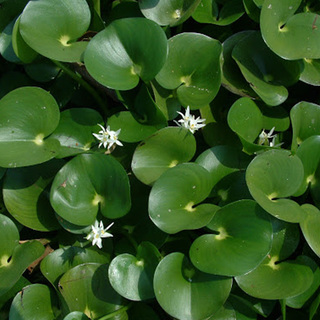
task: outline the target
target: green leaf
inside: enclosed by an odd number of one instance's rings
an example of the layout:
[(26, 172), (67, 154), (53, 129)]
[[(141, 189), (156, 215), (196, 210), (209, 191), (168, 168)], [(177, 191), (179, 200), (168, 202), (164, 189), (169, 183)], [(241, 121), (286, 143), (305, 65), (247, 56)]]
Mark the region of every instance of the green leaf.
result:
[(111, 156), (102, 154), (83, 154), (77, 156), (67, 163), (56, 175), (52, 185), (50, 198), (51, 204), (60, 217), (70, 222), (79, 226), (85, 226), (94, 224), (99, 209), (104, 216), (110, 219), (115, 219), (124, 216), (129, 210), (131, 205), (130, 194), (130, 189), (128, 177), (122, 165)]
[(55, 175), (65, 163), (63, 161), (55, 160), (50, 161), (39, 165), (24, 168), (8, 169), (3, 184), (3, 197), (6, 208), (13, 217), (22, 224), (34, 230), (43, 231), (50, 231), (58, 229), (60, 227), (49, 201), (49, 187)]
[(320, 135), (320, 106), (316, 104), (302, 101), (293, 106), (290, 112), (290, 116), (292, 124), (292, 143), (291, 150), (296, 151), (298, 146), (305, 140), (311, 136), (316, 135)]
[(58, 106), (53, 97), (47, 92), (40, 88), (34, 87), (24, 87), (12, 91), (5, 96), (0, 101), (0, 166), (5, 167), (19, 167), (37, 164), (50, 160), (56, 156), (60, 147), (60, 143), (55, 139), (47, 138), (54, 130), (58, 124), (60, 115)]
[(265, 0), (262, 7), (260, 23), (261, 31), (264, 40), (271, 50), (284, 59), (295, 60), (305, 58), (312, 59), (316, 59), (320, 58), (320, 44), (318, 40), (320, 31), (320, 21), (317, 20), (317, 16), (315, 13), (307, 12), (302, 12), (295, 14), (302, 1), (300, 0), (284, 0), (280, 1), (276, 0)]
[(100, 83), (110, 88), (120, 90), (128, 90), (137, 86), (140, 77), (144, 81), (149, 81), (153, 79), (162, 67), (166, 59), (167, 53), (167, 42), (165, 34), (159, 25), (154, 22), (144, 18), (126, 18), (113, 21), (106, 29), (100, 32), (91, 40), (85, 53), (85, 66), (92, 77)]
[(36, 319), (51, 320), (57, 319), (55, 312), (58, 306), (58, 302), (56, 297), (50, 288), (45, 285), (41, 284), (32, 284), (22, 289), (15, 297), (12, 302), (9, 315), (9, 319), (20, 320)]
[(151, 185), (166, 171), (170, 168), (174, 167), (180, 163), (187, 162), (194, 156), (196, 149), (196, 141), (194, 137), (187, 129), (180, 127), (167, 127), (158, 131), (141, 143), (136, 149), (132, 158), (132, 170), (136, 177), (142, 182), (146, 184)]
[(77, 311), (75, 311), (68, 314), (68, 315), (63, 318), (63, 320), (90, 320), (90, 318), (88, 318), (83, 312)]
[(301, 69), (300, 61), (287, 61), (281, 58), (268, 48), (261, 36), (260, 32), (254, 32), (245, 37), (236, 44), (232, 52), (232, 56), (237, 63), (243, 75), (251, 87), (266, 104), (272, 106), (277, 106), (284, 102), (288, 96), (288, 92), (286, 87), (294, 84), (299, 80)]
[[(169, 51), (167, 60), (163, 67), (156, 77), (157, 82), (163, 87), (171, 90), (176, 89), (177, 96), (181, 103), (185, 107), (190, 106), (191, 109), (197, 109), (206, 105), (212, 101), (218, 92), (221, 82), (221, 73), (219, 65), (219, 61), (222, 48), (220, 42), (202, 34), (190, 33), (181, 33), (169, 39), (168, 42)], [(183, 57), (181, 54), (183, 51)]]
[(243, 5), (242, 0), (230, 0), (225, 2), (221, 8), (219, 8), (219, 1), (215, 0), (202, 0), (198, 6), (192, 16), (197, 22), (204, 23), (210, 23), (222, 26), (225, 26), (231, 24), (240, 18), (244, 13), (244, 9)]
[(154, 272), (161, 259), (161, 255), (155, 246), (148, 242), (143, 242), (138, 246), (136, 257), (130, 254), (126, 253), (118, 255), (111, 261), (108, 272), (111, 285), (120, 295), (130, 300), (139, 301), (154, 298), (153, 281)]
[(94, 320), (120, 309), (125, 303), (122, 297), (114, 291), (109, 282), (108, 275), (108, 266), (97, 263), (84, 263), (69, 270), (62, 276), (59, 282), (59, 290), (66, 302), (70, 311), (80, 311), (86, 314), (89, 318)]
[(12, 63), (18, 63), (21, 61), (20, 60), (16, 55), (13, 49), (12, 42), (12, 36), (13, 28), (15, 23), (15, 19), (6, 26), (2, 33), (0, 33), (0, 54), (1, 54), (3, 58)]
[(262, 209), (253, 200), (242, 200), (229, 204), (217, 211), (210, 222), (207, 227), (215, 233), (199, 236), (193, 243), (190, 249), (190, 260), (200, 271), (212, 274), (228, 276), (235, 276), (247, 273), (255, 268), (264, 260), (271, 249), (272, 241), (272, 226), (269, 220), (268, 214)]
[(195, 9), (199, 5), (200, 0), (187, 0), (189, 1), (181, 0), (164, 0), (156, 2), (152, 0), (143, 0), (139, 2), (139, 6), (141, 11), (145, 17), (156, 22), (158, 24), (164, 26), (169, 25), (172, 27), (181, 24), (189, 18)]
[(204, 273), (196, 269), (182, 253), (175, 252), (166, 256), (159, 264), (156, 270), (154, 278), (154, 285), (156, 297), (160, 305), (167, 313), (176, 318), (186, 320), (198, 320), (205, 319), (216, 313), (223, 305), (230, 293), (232, 282), (231, 278), (217, 276)]
[(102, 124), (103, 120), (100, 114), (96, 110), (85, 108), (71, 108), (60, 113), (60, 121), (58, 126), (50, 137), (57, 139), (60, 143), (61, 147), (57, 156), (58, 158), (62, 158), (74, 155), (88, 151), (96, 141), (92, 133), (97, 133), (101, 128), (97, 125), (98, 123)]
[(89, 6), (85, 0), (42, 0), (40, 1), (30, 1), (25, 8), (21, 16), (19, 29), (22, 36), (26, 43), (34, 50), (42, 55), (51, 59), (67, 62), (81, 62), (83, 54), (87, 45), (86, 41), (77, 41), (87, 30), (89, 26), (91, 17)]
[(308, 84), (315, 86), (320, 86), (320, 60), (318, 59), (304, 59), (302, 60), (303, 64), (303, 70), (300, 76), (300, 80)]
[(42, 261), (40, 266), (42, 274), (46, 277), (55, 288), (58, 289), (58, 283), (61, 276), (69, 270), (78, 265), (91, 262), (104, 264), (109, 262), (110, 258), (103, 252), (94, 250), (89, 248), (89, 249), (71, 246), (66, 247), (57, 249), (45, 257)]
[(167, 233), (176, 233), (183, 230), (191, 230), (201, 228), (208, 224), (218, 207), (209, 203), (200, 204), (209, 194), (212, 188), (211, 181), (208, 171), (199, 165), (194, 163), (184, 163), (170, 169), (164, 173), (160, 177), (153, 186), (149, 198), (149, 214), (151, 219), (159, 229)]
[(297, 156), (293, 156), (290, 151), (273, 149), (266, 152), (255, 157), (248, 167), (246, 174), (246, 179), (249, 190), (253, 198), (257, 201), (259, 205), (269, 213), (279, 219), (289, 222), (301, 222), (304, 216), (304, 213), (299, 204), (293, 200), (287, 198), (295, 194), (303, 181), (304, 173), (302, 162)]

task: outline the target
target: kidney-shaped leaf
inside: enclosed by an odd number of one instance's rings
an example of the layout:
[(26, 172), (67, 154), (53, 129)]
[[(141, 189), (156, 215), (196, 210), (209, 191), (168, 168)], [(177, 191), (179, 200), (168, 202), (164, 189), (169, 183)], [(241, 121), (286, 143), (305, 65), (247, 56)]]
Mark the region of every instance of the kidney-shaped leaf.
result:
[(124, 299), (111, 287), (108, 277), (108, 266), (97, 263), (84, 263), (73, 268), (66, 272), (61, 278), (59, 282), (59, 289), (70, 311), (80, 311), (86, 314), (91, 319), (98, 319), (121, 308), (124, 304)]
[(259, 205), (272, 215), (279, 219), (289, 222), (299, 222), (304, 218), (304, 213), (298, 203), (293, 200), (287, 198), (295, 194), (303, 181), (304, 175), (304, 169), (301, 161), (297, 156), (293, 156), (290, 151), (277, 149), (268, 151), (255, 157), (248, 167), (246, 174), (246, 179), (249, 190), (253, 198), (257, 201)]
[(16, 167), (27, 166), (41, 163), (49, 160), (56, 156), (60, 147), (60, 143), (55, 139), (45, 138), (54, 131), (58, 124), (60, 115), (58, 105), (52, 96), (43, 89), (35, 87), (24, 87), (12, 91), (5, 96), (0, 101), (0, 166), (5, 167)]
[(54, 294), (50, 288), (45, 285), (41, 284), (32, 284), (22, 289), (15, 297), (12, 302), (9, 315), (9, 319), (22, 320), (30, 319), (53, 320), (57, 318), (55, 312), (58, 307), (58, 303), (57, 298)]
[(153, 222), (163, 231), (169, 233), (176, 233), (183, 230), (194, 229), (200, 228), (208, 224), (218, 207), (211, 204), (200, 204), (209, 194), (212, 188), (211, 181), (208, 171), (199, 165), (194, 163), (184, 163), (168, 170), (156, 181), (152, 188), (149, 198), (149, 214)]
[(83, 226), (94, 224), (99, 208), (102, 214), (108, 218), (113, 219), (124, 216), (129, 210), (131, 205), (129, 185), (128, 177), (122, 165), (111, 156), (100, 154), (83, 154), (77, 156), (67, 163), (57, 174), (52, 184), (50, 200), (53, 207), (60, 217), (76, 225)]
[(168, 40), (169, 48), (168, 57), (164, 66), (156, 77), (156, 79), (161, 86), (167, 89), (176, 89), (178, 98), (183, 106), (190, 106), (191, 109), (197, 109), (206, 105), (212, 101), (218, 92), (221, 83), (220, 58), (222, 47), (220, 42), (203, 34), (191, 33), (181, 33)]
[(160, 262), (156, 270), (154, 278), (154, 287), (157, 300), (163, 309), (172, 316), (181, 320), (201, 320), (206, 319), (220, 309), (229, 295), (232, 283), (232, 279), (230, 278), (207, 274), (197, 270), (183, 254), (175, 252), (168, 255)]
[(194, 137), (188, 130), (181, 127), (167, 127), (160, 130), (141, 143), (135, 150), (132, 160), (132, 170), (136, 177), (143, 183), (151, 185), (167, 170), (175, 166), (180, 163), (187, 162), (194, 156), (196, 149), (196, 142)]
[(318, 40), (320, 33), (320, 22), (317, 18), (317, 14), (308, 12), (295, 13), (303, 0), (265, 0), (263, 4), (261, 12), (260, 25), (263, 38), (272, 51), (285, 59), (294, 60), (305, 58), (315, 59), (320, 58), (320, 44)]
[(22, 14), (19, 27), (22, 36), (26, 43), (33, 49), (42, 55), (51, 59), (68, 62), (80, 62), (84, 51), (88, 42), (81, 41), (77, 41), (87, 30), (90, 24), (91, 16), (89, 6), (85, 0), (42, 0), (40, 1), (29, 1)]
[(216, 233), (203, 235), (196, 239), (193, 243), (190, 249), (190, 258), (193, 264), (200, 270), (204, 272), (218, 275), (235, 276), (247, 273), (259, 265), (265, 258), (271, 249), (272, 241), (272, 226), (267, 213), (252, 200), (241, 200), (225, 206), (217, 211), (207, 227)]
[(139, 301), (154, 298), (153, 279), (154, 273), (157, 266), (161, 259), (161, 255), (155, 246), (148, 242), (143, 242), (138, 246), (136, 257), (127, 253), (121, 254), (115, 257), (110, 264), (109, 269), (109, 279), (112, 286), (120, 295), (130, 300)]
[(156, 3), (152, 0), (143, 0), (139, 2), (139, 6), (141, 11), (145, 17), (156, 22), (157, 24), (162, 25), (166, 25), (175, 26), (180, 24), (187, 20), (190, 16), (201, 0), (163, 0)]
[(145, 81), (152, 80), (161, 69), (167, 57), (167, 40), (164, 32), (159, 25), (152, 21), (144, 18), (126, 18), (113, 21), (107, 28), (99, 33), (91, 40), (85, 53), (85, 64), (88, 71), (95, 80), (107, 87), (119, 90), (128, 90), (136, 87), (139, 81), (139, 77)]

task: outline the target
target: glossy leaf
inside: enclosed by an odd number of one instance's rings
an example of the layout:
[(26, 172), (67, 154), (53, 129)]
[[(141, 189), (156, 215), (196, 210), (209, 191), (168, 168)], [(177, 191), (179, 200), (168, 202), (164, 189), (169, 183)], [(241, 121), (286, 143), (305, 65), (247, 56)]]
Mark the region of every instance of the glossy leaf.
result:
[(14, 298), (11, 306), (9, 315), (9, 319), (22, 320), (31, 319), (35, 319), (52, 320), (56, 319), (55, 311), (58, 305), (57, 299), (51, 289), (45, 285), (41, 284), (32, 284), (22, 289)]
[(103, 120), (100, 114), (93, 109), (85, 108), (71, 108), (60, 113), (60, 121), (58, 126), (50, 137), (57, 139), (60, 143), (61, 147), (57, 156), (58, 158), (62, 158), (74, 155), (88, 151), (97, 141), (91, 133), (97, 133), (102, 129), (96, 124), (103, 124)]
[(113, 89), (122, 90), (128, 90), (137, 86), (140, 78), (145, 81), (149, 81), (153, 79), (163, 66), (167, 56), (167, 42), (165, 34), (160, 27), (155, 22), (142, 18), (127, 18), (113, 21), (106, 29), (102, 31), (91, 40), (86, 51), (84, 60), (87, 69), (93, 78), (103, 85)]
[(33, 165), (47, 161), (56, 156), (60, 147), (60, 143), (55, 139), (47, 138), (54, 130), (58, 124), (60, 115), (57, 104), (53, 97), (47, 92), (40, 88), (34, 87), (24, 87), (12, 91), (0, 100), (0, 166), (5, 167), (17, 167)]
[(40, 1), (30, 1), (22, 13), (19, 28), (21, 34), (26, 43), (33, 49), (42, 55), (51, 59), (68, 62), (80, 62), (88, 42), (77, 41), (87, 30), (89, 26), (91, 17), (89, 6), (85, 0), (55, 0), (57, 1), (44, 0)]
[(168, 255), (160, 262), (155, 272), (154, 283), (155, 292), (157, 300), (163, 309), (172, 316), (181, 320), (199, 320), (207, 318), (217, 312), (222, 306), (226, 300), (230, 292), (233, 279), (225, 277), (221, 277), (204, 273), (196, 269), (182, 253), (175, 252)]
[(108, 274), (108, 266), (97, 263), (85, 263), (75, 267), (66, 272), (61, 278), (59, 282), (59, 290), (66, 302), (70, 311), (80, 311), (86, 314), (91, 319), (98, 319), (123, 307), (125, 302), (121, 296), (116, 293), (109, 283)]
[(258, 266), (265, 258), (271, 249), (272, 241), (272, 227), (267, 214), (253, 200), (241, 200), (225, 206), (216, 212), (207, 227), (215, 233), (213, 234), (206, 234), (199, 237), (194, 241), (190, 249), (190, 260), (200, 271), (212, 274), (228, 276), (235, 276), (247, 273)]
[[(300, 0), (285, 0), (281, 1), (275, 0), (265, 0), (262, 7), (260, 23), (262, 36), (267, 45), (279, 56), (289, 60), (295, 60), (305, 58), (312, 59), (316, 59), (320, 58), (320, 45), (318, 40), (320, 29), (320, 21), (317, 21), (317, 15), (309, 12), (302, 12), (296, 13), (302, 1)], [(300, 46), (296, 46), (298, 42)]]
[(127, 175), (123, 167), (111, 156), (100, 154), (83, 154), (74, 158), (65, 165), (56, 175), (51, 188), (50, 203), (61, 218), (79, 226), (85, 226), (94, 224), (99, 209), (104, 216), (110, 219), (114, 219), (124, 216), (129, 210), (131, 205), (129, 183)]
[(161, 256), (156, 247), (154, 247), (150, 242), (143, 242), (138, 247), (136, 256), (126, 253), (118, 255), (111, 261), (108, 272), (110, 282), (113, 288), (122, 296), (130, 300), (138, 301), (150, 299), (154, 297), (153, 280), (154, 273), (157, 266), (161, 259)]
[(136, 177), (142, 182), (149, 185), (153, 184), (165, 171), (181, 163), (191, 160), (196, 150), (196, 141), (194, 137), (187, 129), (180, 127), (168, 127), (158, 131), (140, 144), (135, 151), (132, 160), (132, 170)]
[[(168, 40), (168, 44), (169, 50), (168, 57), (163, 67), (156, 77), (157, 82), (163, 87), (171, 90), (176, 89), (177, 96), (182, 105), (186, 107), (188, 106), (192, 109), (197, 109), (204, 106), (212, 101), (218, 92), (221, 81), (221, 74), (219, 65), (219, 61), (222, 48), (220, 42), (202, 34), (190, 33), (182, 33), (173, 37)], [(181, 52), (185, 53), (181, 57)]]
[(68, 246), (66, 247), (57, 249), (53, 252), (45, 257), (42, 261), (40, 266), (42, 274), (54, 285), (57, 290), (59, 280), (63, 274), (74, 267), (81, 264), (91, 262), (104, 264), (110, 262), (110, 258), (103, 252), (98, 252), (92, 249), (89, 249), (72, 246)]
[(75, 311), (68, 314), (68, 315), (63, 318), (63, 320), (90, 320), (90, 318), (88, 318), (83, 312), (77, 311)]
[(319, 59), (304, 59), (302, 60), (303, 64), (303, 71), (300, 76), (300, 80), (308, 84), (315, 86), (320, 86), (320, 63)]
[(254, 160), (250, 163), (247, 169), (246, 176), (247, 185), (252, 196), (258, 203), (264, 209), (269, 213), (279, 219), (290, 222), (299, 222), (303, 220), (304, 213), (297, 202), (287, 198), (295, 194), (303, 181), (304, 173), (302, 162), (297, 156), (293, 156), (288, 150), (270, 150), (260, 155), (256, 156)]
[(143, 0), (139, 2), (139, 6), (141, 11), (145, 17), (156, 22), (157, 24), (165, 26), (166, 25), (175, 26), (181, 24), (188, 19), (194, 10), (197, 6), (201, 0), (164, 0), (156, 2), (149, 0)]
[(183, 230), (197, 229), (205, 226), (211, 219), (218, 207), (209, 203), (200, 204), (210, 193), (212, 186), (208, 171), (199, 165), (194, 163), (185, 163), (170, 169), (164, 173), (154, 184), (150, 193), (149, 200), (149, 214), (151, 219), (159, 229), (167, 233), (176, 233)]

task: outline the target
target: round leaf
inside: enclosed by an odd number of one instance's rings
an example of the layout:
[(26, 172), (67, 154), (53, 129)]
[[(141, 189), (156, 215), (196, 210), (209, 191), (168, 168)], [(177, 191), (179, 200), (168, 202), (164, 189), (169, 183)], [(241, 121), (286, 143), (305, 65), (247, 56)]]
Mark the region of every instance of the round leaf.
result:
[(113, 21), (106, 29), (100, 32), (91, 40), (85, 54), (85, 64), (88, 71), (95, 80), (107, 87), (119, 90), (128, 90), (136, 87), (139, 81), (139, 77), (145, 81), (152, 80), (161, 69), (166, 59), (167, 53), (167, 42), (165, 34), (159, 25), (154, 22), (144, 18), (126, 18)]
[(206, 105), (212, 101), (218, 92), (221, 83), (220, 56), (222, 47), (220, 42), (202, 34), (190, 33), (181, 33), (168, 40), (168, 44), (169, 50), (168, 57), (164, 66), (155, 78), (163, 88), (174, 90), (172, 89), (176, 89), (177, 96), (183, 106), (190, 106), (191, 109), (197, 109)]
[(0, 101), (0, 166), (5, 167), (16, 167), (27, 166), (41, 163), (49, 160), (56, 156), (60, 147), (59, 142), (55, 139), (45, 138), (54, 131), (58, 124), (60, 115), (58, 106), (53, 97), (47, 92), (40, 88), (34, 87), (23, 87), (12, 91), (5, 96)]
[(149, 185), (153, 184), (164, 172), (180, 163), (187, 162), (194, 156), (196, 149), (196, 141), (194, 137), (187, 129), (180, 127), (166, 127), (166, 128), (159, 130), (139, 145), (135, 151), (132, 160), (132, 170), (136, 177), (142, 182)]
[(56, 319), (55, 311), (58, 306), (58, 302), (56, 297), (50, 288), (45, 285), (41, 284), (32, 284), (22, 289), (15, 297), (12, 302), (9, 315), (9, 319), (22, 320), (31, 319), (52, 320)]
[(253, 198), (257, 201), (259, 205), (272, 215), (279, 219), (289, 222), (299, 222), (304, 218), (304, 213), (297, 202), (285, 198), (292, 196), (298, 189), (303, 181), (304, 171), (301, 161), (297, 156), (293, 156), (288, 150), (270, 150), (257, 156), (248, 166), (246, 174), (246, 179), (249, 190)]
[(300, 0), (284, 0), (280, 1), (276, 0), (265, 0), (263, 4), (261, 12), (260, 25), (263, 38), (272, 51), (281, 57), (290, 60), (295, 60), (304, 58), (315, 59), (320, 58), (320, 44), (318, 40), (320, 33), (320, 21), (318, 21), (316, 14), (308, 12), (302, 12), (295, 14), (302, 1)]
[(131, 204), (130, 198), (129, 181), (126, 172), (119, 162), (111, 156), (100, 154), (83, 154), (77, 156), (67, 163), (56, 175), (51, 188), (50, 200), (53, 207), (59, 216), (71, 223), (81, 226), (91, 225), (94, 224), (99, 209), (104, 216), (110, 219), (118, 218), (123, 216), (129, 211)]
[(59, 151), (58, 158), (62, 158), (70, 156), (90, 150), (91, 146), (97, 141), (91, 133), (97, 132), (102, 129), (96, 124), (104, 122), (100, 114), (96, 110), (85, 108), (71, 108), (60, 113), (60, 121), (58, 126), (51, 136), (51, 138), (57, 139), (60, 143), (61, 147)]
[(65, 318), (64, 316), (63, 320), (90, 320), (83, 312), (76, 311), (69, 313)]
[(89, 26), (91, 17), (89, 6), (85, 0), (43, 0), (41, 1), (30, 1), (25, 8), (21, 16), (19, 29), (22, 36), (26, 43), (33, 49), (42, 55), (51, 59), (68, 62), (80, 62), (88, 42), (81, 41), (77, 41), (87, 30)]
[(313, 273), (310, 267), (298, 261), (291, 261), (279, 262), (277, 256), (269, 256), (255, 269), (247, 274), (236, 277), (235, 279), (240, 288), (248, 294), (259, 299), (269, 299), (273, 300), (280, 299), (284, 299), (295, 296), (302, 293), (309, 288), (313, 280)]
[(6, 208), (14, 218), (22, 224), (34, 230), (43, 231), (49, 231), (58, 229), (59, 225), (49, 201), (48, 196), (48, 188), (54, 177), (64, 163), (63, 161), (52, 160), (43, 164), (25, 168), (8, 169), (7, 171), (3, 186), (3, 197)]
[(303, 70), (300, 76), (300, 80), (308, 84), (315, 86), (320, 86), (320, 60), (318, 59), (304, 59), (302, 60), (303, 64)]
[(123, 298), (114, 291), (109, 282), (108, 275), (108, 266), (97, 263), (85, 263), (75, 267), (66, 272), (61, 278), (59, 282), (59, 289), (70, 311), (80, 311), (86, 314), (91, 319), (98, 319), (121, 308), (124, 304)]
[(181, 24), (188, 19), (194, 10), (197, 6), (201, 0), (187, 0), (189, 1), (181, 0), (163, 0), (156, 3), (152, 0), (143, 0), (139, 2), (139, 6), (141, 11), (145, 17), (156, 22), (157, 24), (165, 26), (166, 25), (175, 26)]
[(218, 275), (235, 276), (247, 273), (259, 265), (265, 258), (271, 249), (272, 241), (272, 226), (266, 213), (253, 200), (242, 200), (225, 206), (216, 212), (213, 218), (207, 226), (211, 230), (216, 234), (210, 234), (202, 235), (194, 241), (190, 249), (190, 258), (192, 263), (200, 270), (204, 272)]
[(160, 230), (169, 233), (176, 233), (183, 230), (196, 229), (200, 228), (208, 224), (217, 208), (217, 206), (210, 204), (198, 204), (207, 198), (212, 188), (211, 181), (208, 171), (199, 165), (194, 163), (185, 163), (172, 168), (164, 173), (155, 183), (150, 193), (149, 200), (149, 214), (151, 219)]
[(173, 317), (182, 320), (200, 320), (205, 319), (217, 312), (223, 305), (230, 293), (232, 282), (232, 278), (221, 277), (204, 273), (196, 269), (182, 253), (175, 252), (168, 255), (160, 262), (156, 270), (154, 278), (154, 287), (157, 300), (162, 308)]
[(150, 242), (144, 242), (138, 246), (136, 257), (127, 253), (121, 254), (114, 258), (110, 264), (108, 273), (110, 282), (113, 288), (122, 296), (130, 300), (138, 301), (150, 299), (154, 297), (153, 280), (154, 273), (157, 266), (161, 259), (161, 256), (157, 249)]

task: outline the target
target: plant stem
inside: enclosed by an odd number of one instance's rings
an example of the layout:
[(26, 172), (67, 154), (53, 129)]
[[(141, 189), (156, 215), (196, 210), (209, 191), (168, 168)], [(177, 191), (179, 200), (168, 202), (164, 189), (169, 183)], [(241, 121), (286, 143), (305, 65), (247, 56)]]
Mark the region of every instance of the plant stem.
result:
[(94, 9), (99, 16), (100, 18), (101, 14), (101, 9), (100, 0), (93, 0), (93, 3)]
[(132, 306), (132, 302), (130, 303), (126, 306), (114, 312), (104, 316), (99, 319), (100, 320), (105, 320), (110, 319), (123, 312), (131, 308)]
[(51, 60), (52, 62), (60, 68), (69, 76), (80, 84), (87, 92), (91, 94), (91, 95), (95, 100), (101, 109), (105, 117), (108, 117), (109, 113), (109, 111), (107, 108), (106, 101), (104, 101), (92, 86), (87, 82), (78, 74), (69, 69), (66, 65), (60, 62), (55, 60)]

